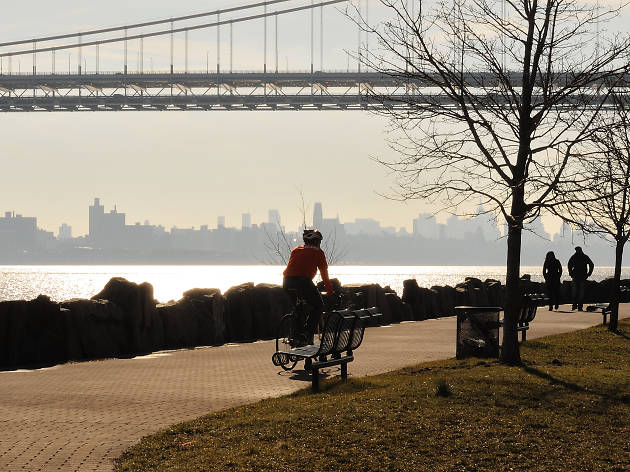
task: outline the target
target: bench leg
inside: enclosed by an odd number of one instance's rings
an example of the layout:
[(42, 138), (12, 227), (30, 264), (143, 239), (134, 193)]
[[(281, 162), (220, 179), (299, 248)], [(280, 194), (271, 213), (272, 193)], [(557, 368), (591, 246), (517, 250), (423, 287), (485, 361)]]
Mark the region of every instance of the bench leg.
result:
[(607, 312), (602, 312), (603, 316), (603, 325), (605, 326), (607, 323)]
[(313, 392), (318, 392), (319, 390), (319, 369), (313, 369), (311, 370), (312, 380), (312, 388)]
[(347, 380), (347, 362), (346, 364), (345, 362), (341, 364), (341, 376), (344, 381)]

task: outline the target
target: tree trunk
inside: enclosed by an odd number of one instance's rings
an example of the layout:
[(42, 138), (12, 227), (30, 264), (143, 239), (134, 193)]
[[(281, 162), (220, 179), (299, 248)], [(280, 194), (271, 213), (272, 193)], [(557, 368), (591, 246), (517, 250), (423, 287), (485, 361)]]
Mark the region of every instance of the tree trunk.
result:
[(518, 342), (517, 321), (521, 303), (520, 283), (520, 265), (521, 243), (522, 224), (508, 224), (506, 289), (504, 307), (503, 340), (501, 354), (501, 361), (506, 364), (517, 365), (521, 363), (519, 346)]
[(622, 260), (624, 245), (626, 240), (618, 239), (616, 245), (614, 279), (613, 292), (611, 302), (611, 310), (608, 330), (613, 331), (617, 331), (618, 327), (618, 311), (620, 299), (620, 284)]

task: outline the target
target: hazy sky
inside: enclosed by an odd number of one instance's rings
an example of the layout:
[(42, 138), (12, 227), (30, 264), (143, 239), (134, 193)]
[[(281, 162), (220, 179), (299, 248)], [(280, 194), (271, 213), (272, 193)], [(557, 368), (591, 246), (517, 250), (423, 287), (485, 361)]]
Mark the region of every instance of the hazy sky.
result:
[[(363, 112), (301, 112), (157, 112), (49, 114), (0, 114), (0, 160), (2, 175), (0, 190), (0, 209), (38, 217), (39, 226), (56, 232), (60, 223), (70, 223), (76, 236), (87, 233), (88, 209), (94, 197), (100, 197), (108, 210), (117, 205), (119, 211), (127, 212), (127, 223), (149, 220), (153, 224), (184, 227), (216, 224), (217, 216), (224, 215), (229, 226), (240, 226), (240, 213), (250, 212), (254, 223), (266, 221), (268, 208), (279, 209), (284, 224), (291, 230), (300, 223), (297, 188), (301, 188), (310, 210), (315, 201), (323, 202), (325, 217), (340, 216), (343, 222), (372, 216), (386, 225), (411, 228), (412, 219), (428, 207), (421, 202), (399, 203), (377, 195), (390, 193), (394, 178), (370, 156), (386, 158), (392, 154), (385, 142), (386, 120)], [(105, 6), (79, 0), (39, 1), (33, 2), (4, 2), (0, 19), (0, 41), (31, 38), (38, 35), (64, 33), (190, 14), (245, 3), (249, 1), (153, 0), (110, 0)], [(279, 19), (279, 68), (306, 69), (310, 67), (310, 15), (306, 13)], [(345, 51), (357, 49), (357, 30), (334, 6), (325, 12), (324, 66), (325, 70), (357, 67)], [(243, 70), (262, 69), (262, 20), (258, 24), (234, 27), (234, 69)], [(216, 63), (216, 30), (190, 33), (189, 70), (202, 70)], [(145, 41), (145, 69), (168, 69), (168, 37)], [(122, 69), (122, 47), (101, 48), (101, 71)], [(56, 70), (77, 69), (76, 53), (59, 53)], [(319, 12), (315, 17), (315, 68), (320, 69)], [(30, 55), (12, 61), (13, 72), (31, 70)], [(274, 29), (269, 25), (268, 63), (272, 69), (275, 61)], [(228, 29), (221, 32), (221, 63), (226, 67)], [(176, 42), (176, 67), (183, 67), (183, 35)], [(137, 65), (137, 45), (129, 44), (130, 70)], [(82, 52), (88, 70), (94, 69), (94, 54), (89, 49)], [(378, 2), (371, 0), (370, 19), (379, 19)], [(50, 66), (50, 55), (39, 58), (40, 69)]]
[[(39, 226), (56, 232), (62, 222), (72, 225), (75, 235), (87, 233), (88, 207), (94, 197), (101, 197), (107, 211), (115, 204), (126, 213), (128, 223), (147, 220), (156, 224), (186, 226), (216, 225), (217, 216), (225, 214), (227, 225), (240, 226), (240, 214), (249, 211), (254, 222), (266, 221), (268, 208), (278, 209), (286, 226), (292, 229), (300, 223), (297, 188), (302, 188), (307, 205), (322, 201), (326, 217), (340, 216), (344, 222), (359, 217), (375, 217), (387, 225), (411, 227), (411, 220), (424, 208), (419, 201), (401, 205), (376, 194), (388, 192), (393, 180), (384, 168), (371, 160), (370, 156), (385, 156), (390, 152), (384, 141), (385, 120), (362, 112), (173, 112), (113, 113), (47, 114), (0, 114), (0, 161), (2, 165), (0, 209), (38, 217)], [(37, 1), (37, 8), (16, 1), (4, 6), (0, 22), (0, 40), (24, 38), (194, 13), (236, 3), (230, 2), (144, 0), (132, 2), (117, 0), (108, 2), (107, 8), (95, 8), (91, 2), (68, 0), (53, 3)], [(286, 37), (298, 38), (283, 42), (280, 24), (280, 54), (291, 68), (307, 68), (310, 61), (308, 42), (309, 16), (303, 14), (301, 24), (286, 23)], [(262, 68), (246, 60), (262, 60), (259, 31), (249, 32), (243, 27), (239, 34), (235, 27), (235, 67)], [(332, 68), (346, 68), (347, 58), (342, 45), (356, 40), (356, 29), (345, 37), (329, 39), (341, 46), (325, 49), (325, 68), (328, 57)], [(211, 33), (204, 48), (190, 51), (191, 69), (205, 68), (205, 54), (208, 49), (211, 63), (216, 60), (216, 32)], [(168, 59), (146, 52), (145, 68), (153, 56), (155, 69), (166, 68)], [(325, 24), (349, 21), (332, 9)], [(67, 67), (68, 55), (57, 54), (57, 70)], [(31, 57), (20, 58), (20, 70), (31, 70)], [(101, 50), (101, 63), (108, 61), (107, 50)], [(110, 69), (115, 67), (117, 56), (113, 51)], [(14, 73), (18, 68), (17, 58), (11, 63)], [(90, 69), (90, 51), (84, 51)], [(152, 45), (147, 41), (144, 51), (151, 51)], [(168, 55), (168, 42), (160, 54)], [(71, 56), (73, 70), (77, 58)], [(298, 39), (304, 40), (300, 51)], [(49, 58), (39, 58), (42, 64)]]

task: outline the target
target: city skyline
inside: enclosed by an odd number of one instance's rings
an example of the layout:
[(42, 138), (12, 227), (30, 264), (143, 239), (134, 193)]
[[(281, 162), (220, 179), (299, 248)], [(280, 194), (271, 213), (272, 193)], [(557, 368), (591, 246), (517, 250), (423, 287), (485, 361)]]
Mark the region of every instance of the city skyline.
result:
[[(313, 205), (295, 210), (300, 213), (298, 225), (288, 226), (284, 223), (285, 218), (278, 209), (270, 208), (266, 209), (266, 217), (254, 218), (250, 212), (243, 212), (237, 215), (217, 214), (215, 222), (207, 221), (185, 226), (172, 225), (142, 217), (127, 220), (128, 212), (118, 210), (119, 204), (100, 205), (105, 201), (100, 197), (94, 197), (85, 221), (80, 224), (79, 228), (85, 227), (86, 231), (77, 231), (76, 227), (66, 221), (62, 221), (53, 228), (37, 224), (38, 229), (55, 235), (59, 240), (93, 235), (92, 220), (92, 206), (100, 206), (102, 212), (123, 222), (129, 226), (155, 226), (165, 230), (178, 229), (203, 230), (224, 228), (240, 230), (269, 223), (279, 230), (289, 232), (298, 231), (305, 226), (311, 228), (321, 228), (333, 221), (349, 229), (348, 234), (418, 234), (429, 239), (440, 239), (451, 235), (444, 233), (444, 228), (465, 228), (466, 222), (481, 218), (486, 220), (489, 230), (484, 233), (486, 236), (491, 235), (497, 239), (504, 235), (502, 225), (491, 215), (486, 213), (482, 205), (477, 205), (476, 212), (466, 216), (452, 214), (444, 215), (437, 215), (430, 213), (417, 213), (407, 225), (399, 226), (387, 225), (373, 217), (354, 217), (340, 218), (338, 212), (335, 217), (324, 218), (323, 203), (315, 201)], [(557, 232), (544, 224), (544, 219), (540, 219), (529, 225), (530, 231), (537, 235), (550, 240), (564, 228), (560, 225)], [(38, 215), (32, 216), (20, 211), (6, 209), (1, 213), (6, 217), (21, 218), (34, 224), (41, 219)], [(307, 214), (300, 214), (303, 209)]]
[[(412, 221), (413, 231), (382, 226), (380, 221), (370, 218), (359, 218), (343, 222), (337, 217), (328, 217), (322, 202), (315, 202), (311, 211), (305, 214), (300, 227), (287, 228), (279, 211), (269, 208), (266, 221), (254, 222), (249, 213), (241, 213), (241, 228), (228, 226), (224, 215), (217, 217), (216, 225), (203, 224), (197, 227), (166, 227), (158, 223), (127, 221), (127, 215), (116, 206), (106, 206), (97, 196), (89, 207), (87, 215), (89, 230), (87, 234), (73, 234), (72, 227), (64, 223), (58, 227), (57, 235), (39, 228), (36, 217), (9, 211), (0, 216), (0, 264), (261, 264), (286, 264), (291, 248), (301, 243), (301, 230), (305, 221), (307, 226), (316, 226), (325, 234), (323, 247), (331, 264), (444, 265), (501, 265), (505, 259), (505, 249), (500, 228), (495, 220), (479, 205), (476, 215), (469, 218), (451, 216), (442, 224), (430, 213), (419, 214)], [(560, 258), (568, 258), (575, 245), (584, 245), (602, 265), (609, 264), (614, 253), (611, 243), (594, 237), (585, 240), (581, 234), (564, 224), (559, 233), (548, 234), (539, 218), (529, 224), (523, 236), (523, 261), (534, 265), (548, 250), (555, 250)]]

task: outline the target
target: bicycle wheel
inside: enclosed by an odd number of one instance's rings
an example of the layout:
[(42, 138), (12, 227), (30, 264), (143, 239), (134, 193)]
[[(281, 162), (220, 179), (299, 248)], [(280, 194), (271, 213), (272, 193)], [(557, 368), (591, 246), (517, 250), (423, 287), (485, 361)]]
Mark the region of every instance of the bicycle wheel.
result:
[[(276, 353), (289, 350), (294, 346), (297, 333), (295, 323), (295, 316), (292, 314), (286, 314), (281, 320), (278, 326), (276, 340)], [(286, 355), (279, 355), (278, 358), (279, 364), (283, 369), (288, 371), (294, 368), (298, 361), (297, 357)]]

